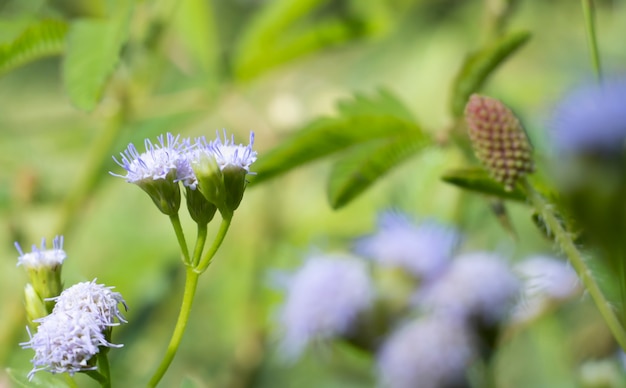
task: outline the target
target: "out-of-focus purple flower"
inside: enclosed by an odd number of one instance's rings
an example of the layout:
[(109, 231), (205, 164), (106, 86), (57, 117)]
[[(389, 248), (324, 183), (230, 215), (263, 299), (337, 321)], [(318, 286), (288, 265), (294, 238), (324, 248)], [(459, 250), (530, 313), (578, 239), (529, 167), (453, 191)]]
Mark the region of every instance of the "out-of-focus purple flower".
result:
[(365, 263), (356, 258), (337, 256), (314, 256), (307, 259), (303, 265), (293, 276), (289, 281), (288, 290), (285, 301), (280, 314), (280, 321), (285, 331), (282, 342), (282, 347), (286, 355), (293, 357), (297, 357), (311, 341), (329, 339), (340, 335), (349, 333), (359, 314), (371, 305), (373, 298), (372, 284)]
[(549, 125), (551, 138), (556, 150), (565, 153), (577, 153), (589, 151), (618, 151), (623, 149), (626, 141), (626, 78), (607, 80), (601, 84), (590, 84), (574, 90), (565, 96), (555, 108)]
[(478, 320), (478, 322), (490, 325), (496, 324), (506, 316), (518, 296), (520, 288), (520, 282), (504, 260), (494, 254), (482, 253), (464, 254), (458, 257), (444, 274), (431, 285), (420, 291), (416, 297), (417, 303), (423, 308), (434, 313), (470, 321)]
[(552, 303), (557, 303), (566, 301), (580, 295), (582, 290), (582, 286), (575, 271), (565, 261), (550, 257), (544, 256), (536, 256), (523, 260), (513, 268), (523, 281), (523, 288), (521, 301), (517, 307), (515, 315), (516, 320), (522, 320), (529, 319), (539, 314)]
[(381, 386), (388, 388), (436, 388), (466, 386), (466, 369), (477, 354), (477, 344), (470, 331), (459, 321), (440, 316), (431, 316), (410, 322), (392, 333), (382, 346), (377, 357), (377, 364)]
[(375, 234), (361, 238), (356, 241), (354, 249), (355, 253), (373, 260), (381, 265), (401, 268), (422, 279), (427, 280), (433, 279), (445, 269), (461, 240), (460, 234), (453, 228), (441, 225), (433, 221), (424, 222), (416, 226), (406, 215), (393, 212), (386, 212), (379, 215), (379, 229)]

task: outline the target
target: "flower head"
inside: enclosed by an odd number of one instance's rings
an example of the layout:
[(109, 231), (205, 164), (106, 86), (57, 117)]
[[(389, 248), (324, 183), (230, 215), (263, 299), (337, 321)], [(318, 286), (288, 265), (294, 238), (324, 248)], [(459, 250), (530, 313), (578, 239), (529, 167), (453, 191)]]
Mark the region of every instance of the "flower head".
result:
[(476, 343), (470, 332), (462, 323), (442, 317), (432, 316), (410, 322), (392, 333), (383, 345), (377, 357), (378, 373), (383, 387), (404, 388), (432, 388), (466, 386), (466, 370), (478, 352)]
[(382, 265), (402, 268), (421, 279), (430, 280), (434, 278), (446, 268), (450, 259), (460, 242), (461, 236), (455, 229), (432, 222), (425, 222), (416, 226), (408, 217), (402, 214), (390, 212), (385, 212), (379, 216), (379, 230), (374, 234), (357, 240), (354, 249), (357, 254), (370, 258)]
[(592, 84), (581, 87), (569, 93), (559, 102), (554, 110), (549, 127), (553, 144), (558, 151), (565, 153), (579, 153), (589, 151), (623, 151), (626, 140), (626, 77), (597, 84)]
[(53, 268), (59, 266), (61, 266), (67, 255), (63, 248), (63, 236), (56, 236), (53, 240), (53, 245), (51, 249), (47, 249), (45, 237), (42, 241), (40, 250), (36, 245), (32, 245), (32, 252), (28, 253), (24, 253), (19, 243), (15, 242), (15, 246), (20, 254), (17, 265), (22, 265), (27, 268)]
[(280, 316), (280, 320), (286, 331), (283, 340), (283, 348), (288, 355), (297, 356), (302, 352), (309, 342), (315, 339), (328, 339), (349, 332), (356, 320), (359, 314), (370, 306), (373, 296), (371, 281), (364, 263), (354, 258), (326, 256), (315, 256), (308, 259), (289, 281), (288, 292)]
[(420, 291), (417, 296), (417, 301), (422, 307), (431, 312), (488, 325), (496, 324), (505, 317), (516, 298), (520, 287), (520, 282), (505, 262), (496, 255), (487, 253), (474, 253), (460, 256), (452, 264), (446, 273), (430, 286)]
[(30, 341), (20, 344), (24, 348), (31, 348), (36, 352), (32, 362), (34, 367), (29, 374), (30, 380), (37, 371), (47, 370), (53, 373), (68, 373), (72, 375), (77, 372), (96, 369), (96, 360), (92, 357), (99, 352), (101, 347), (122, 347), (111, 343), (108, 339), (111, 326), (117, 325), (116, 319), (120, 322), (125, 322), (117, 307), (119, 303), (125, 304), (119, 293), (112, 292), (109, 287), (96, 284), (95, 281), (80, 283), (69, 288), (59, 295), (56, 306), (51, 314), (35, 321), (39, 323), (37, 331), (33, 336), (29, 330)]
[(489, 171), (493, 178), (503, 184), (506, 190), (511, 190), (519, 177), (534, 171), (531, 147), (525, 132), (520, 122), (510, 109), (499, 100), (473, 93), (465, 109), (465, 116), (473, 148), (477, 157)]
[(120, 312), (118, 306), (120, 303), (126, 307), (125, 302), (120, 293), (111, 291), (113, 287), (107, 287), (100, 284), (96, 284), (95, 278), (94, 281), (78, 283), (63, 291), (58, 297), (54, 298), (57, 302), (52, 313), (71, 313), (77, 311), (85, 312), (92, 316), (99, 322), (103, 329), (107, 326), (111, 326), (116, 325), (115, 319), (125, 323), (126, 321)]

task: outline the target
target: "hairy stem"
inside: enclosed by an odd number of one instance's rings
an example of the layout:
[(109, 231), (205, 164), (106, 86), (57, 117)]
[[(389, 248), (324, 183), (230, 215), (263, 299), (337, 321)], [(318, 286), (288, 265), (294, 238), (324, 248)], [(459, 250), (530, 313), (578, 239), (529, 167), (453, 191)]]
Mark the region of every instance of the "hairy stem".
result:
[(626, 333), (622, 325), (615, 314), (610, 304), (603, 293), (584, 260), (580, 252), (575, 245), (570, 235), (563, 227), (553, 211), (551, 206), (532, 186), (526, 179), (524, 182), (528, 197), (533, 205), (548, 227), (554, 238), (568, 258), (570, 262), (595, 304), (614, 337), (622, 349), (626, 349)]

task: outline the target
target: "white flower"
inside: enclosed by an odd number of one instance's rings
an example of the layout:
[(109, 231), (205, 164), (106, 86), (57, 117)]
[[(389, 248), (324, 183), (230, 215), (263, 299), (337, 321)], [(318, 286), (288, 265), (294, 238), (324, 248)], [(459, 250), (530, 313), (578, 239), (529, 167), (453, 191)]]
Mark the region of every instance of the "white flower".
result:
[(225, 130), (224, 133), (224, 141), (222, 142), (218, 132), (217, 138), (208, 144), (204, 141), (210, 151), (215, 156), (217, 163), (222, 170), (229, 166), (240, 167), (238, 168), (245, 169), (249, 174), (249, 167), (257, 158), (257, 152), (252, 150), (252, 147), (254, 143), (254, 133), (250, 132), (249, 143), (246, 147), (243, 144), (235, 145), (234, 136), (231, 135), (230, 142), (228, 139)]
[(100, 347), (122, 347), (108, 341), (106, 335), (110, 327), (118, 324), (115, 319), (121, 322), (126, 322), (119, 312), (117, 305), (124, 302), (120, 294), (112, 291), (107, 287), (96, 284), (95, 281), (80, 283), (69, 288), (56, 298), (57, 303), (52, 314), (34, 321), (40, 323), (36, 334), (32, 335), (29, 330), (30, 341), (20, 344), (24, 348), (32, 348), (36, 353), (32, 360), (33, 368), (28, 376), (30, 380), (37, 371), (47, 370), (53, 373), (68, 373), (72, 375), (77, 372), (97, 369), (92, 358), (100, 351)]
[(377, 356), (377, 366), (381, 386), (392, 388), (433, 388), (466, 386), (466, 370), (477, 353), (477, 347), (474, 339), (467, 328), (457, 321), (448, 319), (438, 316), (432, 316), (413, 321), (394, 331), (383, 344)]
[(542, 256), (536, 256), (527, 259), (517, 264), (514, 269), (523, 281), (523, 289), (521, 301), (516, 310), (516, 319), (522, 320), (529, 319), (540, 314), (546, 308), (553, 303), (563, 302), (575, 297), (582, 292), (582, 286), (576, 273), (565, 261), (550, 257)]
[(377, 233), (357, 240), (354, 250), (358, 254), (371, 259), (382, 265), (403, 268), (419, 278), (426, 280), (431, 280), (441, 273), (448, 264), (461, 239), (460, 234), (454, 229), (431, 221), (416, 225), (405, 215), (391, 212), (385, 212), (379, 216), (379, 229)]
[(112, 291), (112, 287), (107, 287), (100, 284), (96, 284), (95, 278), (94, 281), (78, 283), (65, 290), (57, 297), (52, 299), (57, 302), (52, 313), (72, 313), (76, 311), (80, 311), (88, 313), (94, 317), (100, 324), (102, 330), (107, 326), (117, 325), (115, 318), (120, 322), (126, 322), (117, 305), (121, 304), (126, 307), (125, 302), (120, 293)]
[(181, 150), (180, 135), (175, 136), (170, 133), (167, 133), (165, 141), (163, 135), (158, 136), (159, 144), (154, 145), (149, 139), (145, 139), (145, 152), (140, 154), (132, 142), (123, 153), (120, 153), (121, 161), (114, 157), (115, 162), (125, 169), (128, 173), (124, 176), (112, 173), (112, 175), (125, 178), (127, 182), (138, 184), (147, 180), (156, 180), (167, 179), (172, 173), (176, 173), (179, 166), (184, 165), (185, 161)]
[(460, 256), (451, 265), (447, 272), (445, 273), (430, 286), (420, 291), (417, 296), (417, 302), (425, 309), (432, 312), (468, 320), (478, 319), (480, 323), (491, 325), (496, 324), (508, 314), (510, 308), (517, 297), (520, 287), (520, 282), (506, 263), (496, 255), (488, 253), (474, 253)]
[(281, 323), (285, 330), (283, 341), (283, 350), (290, 356), (297, 356), (302, 352), (309, 342), (315, 339), (328, 339), (349, 332), (359, 313), (368, 308), (372, 301), (373, 295), (371, 281), (365, 263), (354, 258), (333, 256), (316, 256), (308, 259), (289, 281), (288, 293), (280, 317)]
[(60, 266), (67, 257), (66, 253), (63, 249), (63, 236), (56, 236), (53, 241), (53, 245), (52, 249), (47, 249), (45, 238), (42, 241), (40, 250), (33, 244), (31, 253), (24, 253), (19, 244), (15, 241), (15, 246), (20, 254), (17, 266), (22, 265), (27, 268), (38, 268), (45, 267), (49, 268), (53, 267)]

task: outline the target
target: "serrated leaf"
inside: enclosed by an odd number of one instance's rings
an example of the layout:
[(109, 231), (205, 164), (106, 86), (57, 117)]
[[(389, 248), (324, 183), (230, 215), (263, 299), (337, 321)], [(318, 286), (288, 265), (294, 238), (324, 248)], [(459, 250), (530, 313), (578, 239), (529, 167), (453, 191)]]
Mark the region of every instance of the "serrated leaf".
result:
[(479, 90), (495, 69), (528, 41), (531, 35), (529, 31), (521, 31), (508, 34), (492, 43), (480, 50), (469, 55), (465, 60), (461, 69), (457, 75), (453, 84), (451, 107), (452, 114), (456, 117), (461, 117), (468, 99), (471, 94)]
[[(390, 93), (380, 92), (375, 96), (368, 98), (360, 96), (350, 102), (342, 103), (340, 110), (344, 113), (338, 117), (319, 119), (306, 126), (265, 155), (261, 156), (254, 166), (257, 175), (252, 179), (252, 183), (258, 183), (288, 171), (296, 167), (350, 147), (377, 139), (391, 138), (403, 134), (407, 134), (419, 130), (415, 122), (407, 118), (406, 109)], [(399, 117), (396, 113), (406, 111)], [(380, 109), (376, 102), (380, 101)], [(388, 107), (394, 107), (393, 111)]]
[(446, 182), (468, 190), (474, 191), (493, 196), (508, 200), (526, 201), (526, 195), (517, 185), (512, 191), (506, 191), (502, 184), (492, 179), (487, 171), (479, 167), (454, 170), (450, 171), (444, 174), (441, 179)]
[(65, 45), (65, 39), (68, 27), (64, 21), (54, 20), (41, 20), (29, 26), (11, 42), (0, 45), (0, 74), (5, 73), (15, 68), (42, 58), (48, 56), (59, 55), (64, 51)]
[(117, 64), (119, 60), (121, 50), (127, 38), (132, 2), (120, 1), (108, 18), (104, 19), (87, 19), (79, 20), (71, 24), (68, 34), (68, 46), (63, 68), (64, 83), (71, 100), (78, 108), (88, 111), (92, 110), (99, 101), (107, 81)]
[(29, 370), (22, 370), (10, 368), (7, 368), (6, 371), (15, 384), (20, 387), (31, 388), (35, 387), (50, 388), (67, 388), (71, 386), (56, 375), (46, 372), (41, 372), (34, 375), (32, 380), (28, 381), (28, 377)]
[(328, 191), (329, 202), (334, 209), (343, 207), (362, 193), (392, 169), (432, 143), (431, 138), (419, 130), (411, 133), (387, 139), (377, 140), (360, 146), (334, 165), (329, 178)]

